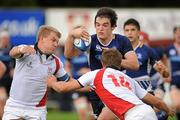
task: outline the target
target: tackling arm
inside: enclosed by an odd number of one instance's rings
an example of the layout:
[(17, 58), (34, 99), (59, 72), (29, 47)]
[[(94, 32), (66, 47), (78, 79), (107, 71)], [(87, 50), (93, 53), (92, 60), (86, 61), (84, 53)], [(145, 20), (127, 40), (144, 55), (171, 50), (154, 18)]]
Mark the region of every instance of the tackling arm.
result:
[(55, 91), (60, 92), (66, 92), (70, 91), (75, 90), (82, 87), (78, 81), (72, 78), (69, 78), (71, 79), (67, 82), (59, 81), (58, 82), (55, 76), (48, 76), (47, 79), (47, 83), (48, 87), (53, 88)]
[(142, 101), (146, 103), (154, 106), (159, 109), (164, 111), (170, 116), (174, 116), (175, 114), (175, 112), (168, 107), (161, 99), (154, 96), (149, 93), (147, 93), (142, 99)]

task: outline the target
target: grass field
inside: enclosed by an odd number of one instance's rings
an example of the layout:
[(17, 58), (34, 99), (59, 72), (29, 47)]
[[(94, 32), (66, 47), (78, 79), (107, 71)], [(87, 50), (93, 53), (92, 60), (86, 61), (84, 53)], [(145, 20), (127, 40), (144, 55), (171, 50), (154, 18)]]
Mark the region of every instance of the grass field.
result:
[[(78, 117), (76, 113), (74, 112), (68, 112), (54, 111), (48, 111), (47, 118), (47, 120), (78, 120)], [(174, 118), (170, 118), (167, 120), (177, 120), (175, 117)]]
[(76, 113), (74, 112), (68, 112), (54, 111), (48, 111), (47, 118), (47, 120), (78, 120), (78, 117)]

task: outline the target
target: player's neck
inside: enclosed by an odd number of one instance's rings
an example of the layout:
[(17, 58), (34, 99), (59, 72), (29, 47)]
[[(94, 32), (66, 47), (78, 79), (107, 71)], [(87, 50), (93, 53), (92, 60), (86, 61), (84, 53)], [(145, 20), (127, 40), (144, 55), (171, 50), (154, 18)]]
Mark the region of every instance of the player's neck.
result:
[(133, 41), (132, 44), (133, 49), (137, 48), (139, 46), (140, 42), (139, 38), (138, 40)]
[(46, 54), (45, 51), (44, 47), (39, 44), (38, 43), (38, 47), (37, 45), (38, 49), (43, 53), (41, 54)]
[(105, 39), (102, 39), (98, 38), (102, 44), (106, 45), (110, 43), (115, 37), (114, 33), (113, 35), (112, 33), (110, 36)]
[(176, 46), (180, 47), (180, 42), (175, 41), (177, 42), (173, 43), (177, 45)]

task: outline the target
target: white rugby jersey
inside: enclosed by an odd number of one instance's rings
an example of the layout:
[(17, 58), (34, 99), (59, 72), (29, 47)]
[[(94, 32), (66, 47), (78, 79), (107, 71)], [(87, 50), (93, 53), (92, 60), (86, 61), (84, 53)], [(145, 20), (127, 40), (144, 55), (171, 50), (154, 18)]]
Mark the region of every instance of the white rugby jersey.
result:
[(145, 104), (139, 99), (142, 99), (147, 93), (147, 91), (140, 87), (138, 83), (137, 82), (118, 70), (110, 68), (105, 68), (107, 69), (102, 69), (89, 72), (85, 74), (78, 79), (79, 83), (83, 86), (89, 86), (89, 85), (93, 88), (105, 105), (111, 109), (117, 116), (123, 120), (124, 115), (128, 110), (136, 105)]
[(47, 87), (46, 78), (49, 74), (50, 75), (56, 74), (54, 75), (61, 80), (68, 80), (68, 76), (63, 67), (63, 64), (57, 56), (53, 55), (52, 55), (47, 58), (46, 59), (46, 55), (41, 54), (37, 50), (36, 54), (26, 55), (28, 54), (22, 55), (24, 56), (16, 60), (16, 64), (11, 88), (10, 92), (10, 96), (8, 101), (6, 105), (8, 106), (23, 107), (27, 108), (29, 107), (31, 108), (42, 107), (46, 105), (47, 95)]

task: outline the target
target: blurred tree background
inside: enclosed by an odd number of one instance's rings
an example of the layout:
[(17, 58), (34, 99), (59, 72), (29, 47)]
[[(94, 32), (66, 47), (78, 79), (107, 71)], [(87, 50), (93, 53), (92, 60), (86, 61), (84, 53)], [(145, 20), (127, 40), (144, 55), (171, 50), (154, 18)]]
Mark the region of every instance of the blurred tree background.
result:
[(145, 8), (143, 7), (156, 8), (163, 8), (161, 7), (168, 8), (180, 8), (180, 0), (0, 0), (0, 7), (99, 7), (103, 6), (118, 7), (116, 8), (121, 7), (121, 8), (130, 7), (140, 7)]

